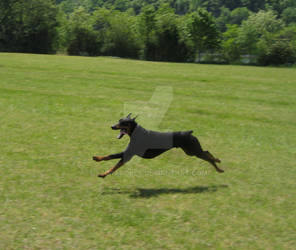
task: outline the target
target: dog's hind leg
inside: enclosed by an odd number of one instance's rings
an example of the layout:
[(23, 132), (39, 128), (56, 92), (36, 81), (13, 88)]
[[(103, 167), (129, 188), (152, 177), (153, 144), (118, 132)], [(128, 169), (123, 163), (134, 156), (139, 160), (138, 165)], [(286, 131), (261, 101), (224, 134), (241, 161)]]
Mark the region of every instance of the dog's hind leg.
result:
[(198, 139), (194, 136), (193, 135), (185, 136), (179, 133), (177, 133), (175, 138), (176, 144), (173, 146), (177, 147), (181, 147), (186, 154), (190, 156), (195, 156), (209, 162), (211, 164), (215, 167), (216, 171), (221, 173), (225, 171), (219, 168), (216, 164), (216, 162), (218, 163), (222, 162), (217, 158), (216, 158), (208, 151), (204, 151)]
[(221, 160), (217, 158), (216, 158), (208, 151), (204, 151), (204, 152), (209, 158), (210, 159), (215, 162), (220, 163), (221, 163)]
[(196, 137), (191, 135), (187, 136), (185, 136), (178, 138), (179, 142), (178, 140), (179, 144), (177, 146), (181, 148), (186, 154), (190, 156), (194, 156), (202, 153), (203, 151), (202, 147), (201, 147), (200, 143)]

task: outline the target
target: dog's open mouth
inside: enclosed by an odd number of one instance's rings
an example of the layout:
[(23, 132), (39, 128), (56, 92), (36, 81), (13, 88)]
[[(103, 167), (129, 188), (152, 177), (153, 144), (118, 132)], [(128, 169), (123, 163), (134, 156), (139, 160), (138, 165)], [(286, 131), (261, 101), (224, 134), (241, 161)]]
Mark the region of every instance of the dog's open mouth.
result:
[(120, 132), (118, 136), (117, 135), (117, 139), (121, 139), (126, 133), (127, 135), (127, 130), (122, 128), (121, 130), (120, 128)]

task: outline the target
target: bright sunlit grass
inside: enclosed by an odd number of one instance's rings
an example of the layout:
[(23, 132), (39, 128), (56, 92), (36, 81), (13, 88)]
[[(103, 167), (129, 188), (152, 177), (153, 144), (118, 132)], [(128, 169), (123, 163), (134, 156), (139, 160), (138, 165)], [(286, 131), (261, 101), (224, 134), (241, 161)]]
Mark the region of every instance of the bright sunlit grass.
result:
[[(98, 249), (102, 248), (123, 249), (163, 249), (219, 249), (223, 248), (242, 249), (292, 249), (295, 244), (296, 219), (295, 192), (296, 169), (295, 165), (296, 145), (296, 70), (287, 68), (271, 68), (146, 62), (120, 59), (16, 54), (1, 54), (0, 61), (0, 249)], [(119, 152), (127, 146), (128, 138), (116, 140), (117, 132), (111, 131), (110, 126), (123, 116), (124, 103), (143, 103), (149, 100), (157, 86), (170, 86), (173, 90), (173, 100), (159, 127), (160, 130), (193, 130), (203, 146), (222, 160), (221, 168), (225, 169), (225, 174), (219, 174), (207, 163), (187, 156), (180, 150), (174, 149), (152, 160), (132, 160), (115, 174), (99, 180), (96, 175), (113, 166), (117, 161), (98, 163), (92, 161), (92, 156)], [(145, 127), (144, 118), (139, 115), (138, 122)]]

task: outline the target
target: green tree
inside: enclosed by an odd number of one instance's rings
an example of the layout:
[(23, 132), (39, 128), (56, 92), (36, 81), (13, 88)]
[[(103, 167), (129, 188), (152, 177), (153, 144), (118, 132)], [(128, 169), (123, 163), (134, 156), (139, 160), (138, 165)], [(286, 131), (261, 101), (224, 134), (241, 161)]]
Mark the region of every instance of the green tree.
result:
[(253, 54), (257, 54), (257, 43), (261, 37), (265, 35), (265, 36), (269, 33), (275, 33), (284, 27), (283, 22), (277, 18), (273, 11), (260, 11), (257, 13), (251, 14), (247, 20), (243, 21), (238, 39), (242, 49), (243, 53)]
[(231, 23), (231, 11), (227, 8), (223, 6), (222, 6), (220, 10), (220, 15), (216, 20), (217, 27), (218, 27), (221, 32), (227, 31), (226, 30), (226, 25)]
[(183, 15), (187, 13), (188, 11), (189, 13), (190, 3), (188, 0), (175, 0), (173, 5), (173, 9), (174, 8), (176, 13), (179, 14)]
[(15, 51), (17, 50), (16, 45), (17, 41), (15, 32), (18, 26), (17, 25), (17, 21), (16, 17), (19, 11), (20, 10), (16, 9), (17, 4), (17, 0), (8, 0), (6, 1), (0, 1), (0, 51)]
[(236, 6), (239, 7), (243, 7), (243, 6), (248, 8), (250, 11), (255, 12), (259, 12), (257, 11), (262, 10), (264, 9), (266, 4), (266, 0), (241, 0), (242, 6)]
[(241, 8), (237, 8), (231, 11), (230, 16), (230, 23), (233, 24), (241, 25), (241, 24), (244, 20), (248, 19), (248, 18), (251, 13), (246, 7), (239, 7)]
[(290, 44), (289, 45), (293, 51), (292, 55), (296, 56), (296, 24), (292, 24), (282, 29), (276, 34), (276, 38), (279, 40), (286, 41)]
[(138, 58), (140, 53), (141, 45), (141, 41), (139, 38), (138, 25), (135, 16), (130, 16), (126, 13), (117, 11), (113, 11), (111, 16), (109, 20), (108, 28), (104, 36), (104, 41), (102, 49), (102, 53), (106, 55), (133, 58)]
[(210, 50), (218, 48), (220, 43), (220, 35), (216, 26), (215, 21), (213, 17), (209, 12), (204, 9), (198, 9), (197, 11), (192, 13), (188, 15), (188, 31), (190, 35), (194, 51), (198, 53), (198, 62), (201, 58), (201, 53)]
[(186, 61), (188, 56), (188, 48), (185, 43), (184, 39), (182, 39), (181, 33), (179, 29), (179, 20), (178, 16), (174, 12), (174, 10), (167, 5), (163, 5), (154, 13), (154, 8), (151, 6), (144, 8), (140, 16), (140, 30), (144, 45), (143, 52), (143, 58), (147, 60), (168, 61)]
[(56, 43), (56, 47), (60, 52), (64, 52), (67, 50), (68, 42), (69, 44), (68, 29), (68, 19), (66, 13), (63, 12), (59, 6), (59, 11), (57, 16), (57, 20), (59, 24), (57, 28), (58, 38)]
[(156, 27), (155, 31), (156, 39), (156, 44), (157, 42), (156, 48), (155, 59), (161, 61), (186, 61), (188, 52), (186, 45), (180, 35), (178, 24), (178, 18), (175, 14), (173, 9), (164, 5), (159, 8), (156, 14), (156, 24), (155, 22)]
[(222, 53), (225, 60), (229, 63), (235, 62), (239, 60), (240, 58), (241, 51), (239, 41), (238, 43), (239, 29), (238, 25), (234, 24), (235, 25), (227, 25), (227, 31), (223, 33), (223, 39), (221, 45)]
[(91, 10), (92, 10), (95, 5), (96, 4), (100, 4), (97, 2), (92, 1), (94, 0), (61, 0), (63, 1), (58, 0), (59, 5), (64, 12), (68, 14), (72, 13), (80, 7), (83, 7), (87, 12)]
[(150, 5), (148, 5), (143, 8), (141, 13), (139, 16), (139, 29), (143, 43), (142, 53), (141, 58), (149, 60), (153, 60), (155, 52), (157, 45), (155, 30), (156, 28), (156, 15), (154, 6)]
[(58, 9), (53, 3), (53, 1), (41, 0), (32, 0), (30, 1), (25, 1), (24, 8), (25, 16), (23, 16), (24, 20), (23, 41), (22, 45), (23, 51), (27, 52), (40, 53), (53, 53), (57, 49), (56, 45), (58, 32), (57, 34), (58, 21), (57, 23)]
[(70, 55), (87, 55), (91, 56), (98, 55), (100, 51), (100, 44), (97, 37), (97, 33), (93, 30), (92, 26), (92, 22), (91, 15), (82, 7), (80, 7), (70, 15), (70, 19), (68, 25), (68, 32), (69, 42), (67, 50)]
[(275, 40), (269, 41), (265, 39), (261, 39), (258, 44), (258, 46), (260, 49), (258, 53), (258, 63), (265, 66), (268, 65), (277, 65), (288, 64), (296, 63), (296, 56), (294, 48), (291, 45), (288, 40)]
[(290, 7), (286, 8), (282, 13), (281, 16), (283, 20), (287, 25), (292, 23), (296, 23), (296, 7)]
[(58, 10), (53, 1), (39, 0), (22, 0), (16, 1), (9, 0), (5, 1), (1, 1), (0, 28), (0, 50), (39, 53), (51, 53), (56, 50), (57, 34), (57, 28), (58, 24), (57, 20)]
[(199, 8), (203, 8), (206, 7), (207, 4), (206, 4), (204, 0), (191, 0), (190, 3), (190, 9), (191, 11), (195, 11), (199, 9)]
[(296, 24), (292, 24), (282, 29), (278, 32), (276, 36), (277, 38), (282, 40), (286, 40), (296, 45)]
[(96, 10), (93, 14), (93, 28), (98, 35), (98, 39), (102, 45), (100, 51), (104, 55), (124, 57), (133, 58), (139, 58), (139, 56), (142, 44), (142, 41), (139, 37), (139, 27), (137, 17), (129, 14), (129, 12), (121, 12), (117, 10), (110, 10), (105, 8), (101, 8)]

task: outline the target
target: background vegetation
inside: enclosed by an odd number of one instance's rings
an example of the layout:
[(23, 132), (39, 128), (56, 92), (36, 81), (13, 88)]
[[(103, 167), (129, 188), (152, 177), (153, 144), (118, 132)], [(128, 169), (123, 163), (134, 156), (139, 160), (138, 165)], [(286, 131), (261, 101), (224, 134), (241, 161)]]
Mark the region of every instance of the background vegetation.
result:
[[(280, 68), (147, 62), (123, 59), (15, 54), (0, 53), (0, 249), (293, 249), (295, 245), (296, 217), (295, 190), (296, 92), (296, 71), (291, 68)], [(173, 100), (160, 126), (161, 130), (193, 130), (203, 146), (221, 158), (225, 174), (218, 174), (208, 163), (187, 156), (179, 149), (174, 149), (152, 160), (132, 160), (113, 175), (101, 180), (96, 175), (112, 167), (115, 161), (98, 164), (92, 160), (92, 156), (118, 152), (127, 146), (128, 138), (116, 140), (117, 132), (110, 130), (110, 125), (123, 115), (123, 103), (136, 103), (146, 111), (145, 115), (152, 115), (144, 104), (150, 99), (156, 87), (161, 85), (173, 87)], [(138, 122), (149, 129), (142, 119), (139, 115)]]
[(263, 65), (294, 64), (296, 60), (296, 0), (243, 0), (239, 1), (217, 0), (85, 0), (7, 0), (0, 2), (0, 51), (15, 52), (47, 53), (66, 52), (72, 55), (87, 55), (91, 56), (104, 55), (162, 61), (205, 61), (219, 63), (239, 63), (243, 61)]

